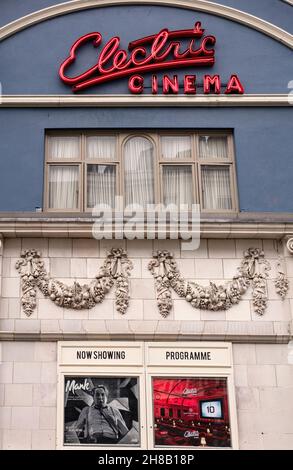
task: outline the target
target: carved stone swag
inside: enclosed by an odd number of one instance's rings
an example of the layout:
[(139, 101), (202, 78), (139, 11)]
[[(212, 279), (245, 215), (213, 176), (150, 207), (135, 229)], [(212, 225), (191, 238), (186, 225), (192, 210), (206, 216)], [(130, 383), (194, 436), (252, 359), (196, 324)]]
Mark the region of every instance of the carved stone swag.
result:
[(17, 261), (16, 268), (19, 272), (21, 277), (22, 291), (22, 295), (21, 300), (23, 309), (27, 316), (31, 315), (36, 306), (36, 290), (38, 287), (45, 297), (49, 298), (57, 305), (64, 308), (70, 308), (78, 310), (85, 309), (90, 309), (104, 300), (105, 296), (115, 284), (115, 302), (117, 311), (124, 315), (129, 304), (129, 281), (130, 271), (133, 267), (124, 250), (119, 248), (117, 249), (112, 248), (107, 254), (107, 257), (94, 280), (89, 284), (81, 285), (77, 282), (70, 286), (51, 278), (44, 268), (44, 263), (41, 259), (41, 254), (34, 249), (21, 251), (21, 259)]
[[(253, 290), (253, 306), (256, 313), (260, 315), (264, 314), (268, 300), (266, 282), (268, 272), (271, 268), (269, 262), (265, 260), (263, 251), (256, 248), (251, 248), (244, 252), (244, 257), (236, 275), (231, 280), (222, 285), (216, 285), (213, 281), (206, 287), (190, 281), (186, 281), (181, 275), (173, 256), (169, 251), (157, 251), (149, 263), (148, 268), (154, 277), (159, 311), (163, 317), (167, 316), (172, 308), (171, 288), (195, 308), (215, 311), (226, 310), (239, 302), (250, 285)], [(21, 251), (21, 259), (16, 262), (16, 268), (19, 272), (21, 277), (22, 295), (21, 300), (23, 309), (27, 317), (31, 315), (36, 306), (36, 291), (38, 287), (45, 297), (49, 298), (57, 305), (64, 308), (70, 308), (78, 310), (92, 308), (97, 304), (102, 302), (109, 291), (115, 284), (115, 301), (117, 311), (124, 315), (129, 304), (129, 282), (130, 272), (133, 267), (132, 262), (128, 259), (126, 251), (121, 248), (112, 248), (108, 253), (106, 258), (95, 279), (88, 284), (81, 285), (77, 282), (70, 286), (51, 278), (45, 269), (40, 253), (34, 249)], [(279, 259), (277, 265), (278, 274), (275, 280), (276, 291), (283, 300), (288, 290), (289, 284), (284, 272), (281, 259)]]
[[(216, 285), (213, 281), (206, 287), (198, 284), (194, 282), (186, 281), (181, 275), (174, 259), (173, 254), (168, 251), (158, 251), (153, 255), (153, 259), (149, 264), (148, 268), (152, 274), (155, 280), (158, 307), (162, 316), (166, 317), (172, 308), (172, 303), (171, 288), (195, 308), (215, 311), (226, 310), (239, 302), (244, 293), (246, 292), (249, 286), (252, 286), (253, 292), (253, 305), (255, 312), (259, 315), (264, 315), (268, 300), (266, 282), (270, 268), (269, 262), (265, 260), (263, 251), (256, 248), (251, 248), (244, 252), (244, 257), (238, 270), (238, 274), (235, 275), (232, 280), (222, 285)], [(284, 299), (288, 289), (288, 283), (281, 265), (281, 260), (278, 263), (278, 275), (275, 281), (276, 292)]]

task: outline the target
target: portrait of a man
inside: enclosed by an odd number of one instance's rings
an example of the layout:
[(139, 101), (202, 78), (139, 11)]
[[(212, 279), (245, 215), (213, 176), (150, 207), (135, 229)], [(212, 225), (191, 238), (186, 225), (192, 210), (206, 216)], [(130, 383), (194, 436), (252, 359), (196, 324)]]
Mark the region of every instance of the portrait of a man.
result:
[(119, 409), (107, 404), (108, 396), (109, 392), (105, 385), (98, 385), (93, 392), (94, 401), (92, 405), (84, 408), (81, 413), (76, 424), (76, 430), (83, 429), (84, 431), (84, 436), (89, 438), (89, 442), (96, 443), (117, 443), (121, 437), (125, 436), (128, 432), (128, 429)]
[(109, 378), (87, 377), (65, 377), (64, 438), (64, 444), (93, 445), (138, 445), (139, 441), (138, 410), (138, 379), (133, 377), (119, 378), (113, 377)]

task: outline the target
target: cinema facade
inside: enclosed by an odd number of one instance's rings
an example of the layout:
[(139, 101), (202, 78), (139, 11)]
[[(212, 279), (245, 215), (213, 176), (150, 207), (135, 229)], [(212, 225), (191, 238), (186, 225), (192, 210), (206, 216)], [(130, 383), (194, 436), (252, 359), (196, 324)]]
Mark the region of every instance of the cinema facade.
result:
[[(293, 449), (293, 360), (292, 355), (293, 271), (292, 110), (290, 103), (292, 48), (292, 7), (286, 1), (260, 0), (249, 6), (246, 1), (213, 3), (199, 0), (157, 1), (70, 1), (59, 4), (52, 0), (36, 2), (26, 1), (16, 8), (7, 0), (1, 2), (0, 54), (2, 95), (0, 106), (0, 318), (1, 352), (0, 375), (0, 441), (3, 449), (178, 449)], [(172, 210), (163, 229), (158, 218), (166, 205), (184, 206), (184, 230), (176, 233)], [(130, 215), (123, 208), (140, 205), (135, 237), (127, 225)], [(200, 225), (190, 223), (194, 205), (200, 208)], [(159, 204), (162, 211), (150, 220), (148, 207)], [(108, 223), (99, 224), (103, 210)], [(105, 400), (100, 407), (96, 390)]]

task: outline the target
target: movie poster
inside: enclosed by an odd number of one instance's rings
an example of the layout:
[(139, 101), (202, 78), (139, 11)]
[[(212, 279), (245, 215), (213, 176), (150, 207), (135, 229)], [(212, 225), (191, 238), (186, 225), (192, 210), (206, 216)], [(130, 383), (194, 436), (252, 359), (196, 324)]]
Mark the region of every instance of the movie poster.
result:
[(167, 378), (153, 378), (152, 385), (154, 417), (154, 441), (156, 446), (190, 446), (213, 447), (231, 447), (230, 427), (228, 401), (227, 382), (225, 378)]
[(66, 376), (64, 386), (64, 445), (71, 445), (135, 446), (140, 446), (139, 423), (139, 406), (138, 401), (139, 387), (138, 378), (130, 377)]

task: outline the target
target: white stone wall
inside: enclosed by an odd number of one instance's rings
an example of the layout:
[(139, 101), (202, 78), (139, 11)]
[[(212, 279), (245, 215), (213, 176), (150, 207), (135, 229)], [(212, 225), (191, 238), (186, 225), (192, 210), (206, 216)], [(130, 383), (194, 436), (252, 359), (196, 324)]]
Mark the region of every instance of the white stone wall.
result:
[[(55, 449), (56, 425), (56, 342), (3, 342), (1, 350), (0, 379), (0, 442), (3, 449)], [(233, 348), (239, 439), (241, 449), (293, 449), (293, 366), (288, 364), (288, 345), (268, 344), (234, 344)]]
[(288, 345), (268, 344), (234, 344), (233, 348), (238, 424), (240, 449), (255, 449), (259, 450), (282, 449), (293, 449), (293, 365), (288, 365)]
[[(2, 281), (2, 266), (3, 250), (3, 240), (1, 234), (0, 236), (0, 300), (1, 298)], [(1, 309), (1, 304), (0, 306), (0, 311)]]
[[(128, 335), (134, 338), (144, 336), (179, 336), (186, 337), (199, 336), (212, 337), (216, 334), (220, 340), (231, 336), (281, 336), (288, 335), (292, 318), (293, 286), (293, 256), (286, 258), (288, 274), (291, 278), (290, 292), (286, 300), (282, 301), (275, 291), (273, 280), (276, 274), (275, 267), (278, 254), (273, 240), (245, 239), (234, 240), (218, 239), (202, 240), (198, 251), (181, 251), (179, 240), (155, 241), (140, 240), (128, 241), (104, 240), (99, 242), (91, 239), (37, 239), (4, 239), (2, 278), (2, 296), (0, 300), (0, 330), (10, 332), (52, 335), (83, 335), (98, 334), (102, 336)], [(191, 307), (189, 303), (172, 292), (174, 309), (165, 320), (157, 309), (153, 279), (147, 267), (153, 251), (159, 248), (169, 249), (174, 253), (183, 277), (206, 285), (211, 280), (219, 283), (232, 278), (241, 262), (243, 251), (249, 247), (262, 247), (272, 266), (267, 284), (269, 301), (265, 314), (261, 317), (254, 313), (251, 300), (251, 289), (245, 294), (239, 304), (224, 312), (200, 311)], [(20, 278), (15, 268), (15, 264), (22, 248), (35, 248), (41, 251), (44, 258), (46, 267), (52, 276), (70, 284), (75, 280), (85, 283), (95, 276), (106, 255), (107, 250), (114, 246), (125, 246), (134, 265), (131, 275), (130, 307), (124, 316), (116, 312), (114, 304), (114, 290), (108, 294), (104, 301), (90, 310), (79, 311), (60, 308), (37, 292), (37, 307), (29, 319), (22, 311), (20, 304)]]
[(56, 444), (56, 411), (57, 353), (57, 343), (51, 342), (2, 342), (0, 351), (1, 355), (0, 360), (0, 447), (7, 450), (16, 449), (55, 449)]
[[(286, 344), (267, 344), (286, 342), (292, 333), (293, 289), (293, 258), (285, 249), (281, 250), (290, 283), (290, 287), (286, 300), (282, 301), (274, 290), (275, 264), (279, 255), (274, 240), (211, 239), (202, 241), (198, 251), (181, 251), (179, 241), (99, 241), (86, 239), (40, 238), (4, 239), (2, 266), (2, 295), (0, 299), (0, 331), (3, 339), (0, 362), (0, 440), (4, 449), (55, 448), (56, 412), (56, 339), (106, 339), (215, 340), (228, 340), (234, 342), (235, 377), (240, 445), (242, 449), (270, 449), (293, 448), (293, 366), (288, 364)], [(174, 307), (168, 318), (162, 318), (157, 308), (153, 281), (147, 266), (155, 249), (168, 249), (173, 252), (182, 274), (187, 279), (204, 284), (212, 280), (219, 283), (232, 278), (241, 262), (243, 251), (250, 247), (262, 247), (272, 267), (267, 283), (269, 300), (267, 309), (261, 318), (253, 312), (250, 288), (239, 304), (225, 312), (213, 312), (194, 309), (185, 301), (172, 292)], [(130, 306), (124, 317), (115, 311), (114, 291), (109, 293), (104, 302), (90, 310), (78, 311), (60, 308), (37, 292), (37, 307), (29, 319), (22, 310), (20, 303), (20, 277), (14, 266), (22, 249), (36, 248), (42, 252), (46, 266), (51, 276), (71, 284), (74, 280), (85, 283), (94, 277), (105, 258), (107, 250), (115, 246), (123, 246), (135, 266), (131, 274)], [(240, 341), (249, 344), (235, 344)]]

